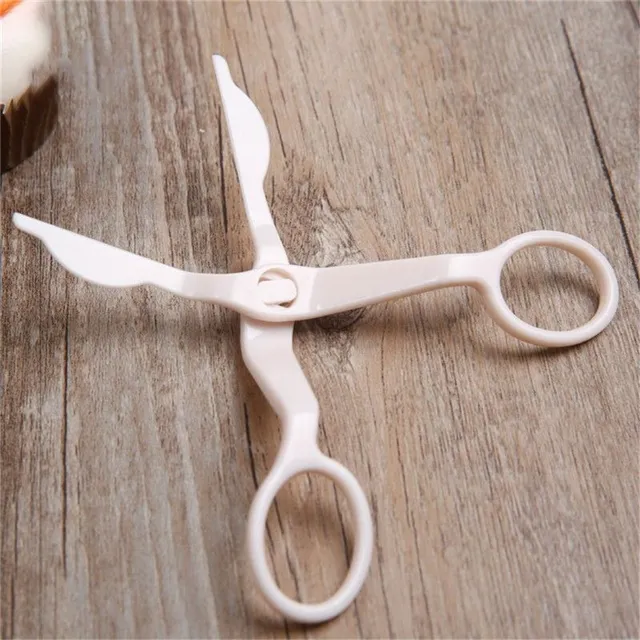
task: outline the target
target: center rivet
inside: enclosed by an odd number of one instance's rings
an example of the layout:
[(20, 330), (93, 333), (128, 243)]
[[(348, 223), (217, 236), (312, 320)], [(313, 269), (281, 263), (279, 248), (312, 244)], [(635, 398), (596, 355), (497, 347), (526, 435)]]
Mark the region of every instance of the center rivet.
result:
[(295, 300), (297, 295), (297, 288), (295, 283), (287, 273), (282, 270), (276, 269), (270, 269), (261, 275), (258, 284), (258, 288), (262, 302), (267, 305), (272, 306), (277, 305), (287, 307), (291, 305)]

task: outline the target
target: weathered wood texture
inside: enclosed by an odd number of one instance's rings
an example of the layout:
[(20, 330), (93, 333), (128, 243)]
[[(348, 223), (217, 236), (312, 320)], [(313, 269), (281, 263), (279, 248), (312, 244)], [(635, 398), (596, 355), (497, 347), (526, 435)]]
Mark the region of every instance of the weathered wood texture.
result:
[[(2, 197), (1, 633), (3, 637), (560, 637), (638, 637), (638, 465), (639, 389), (638, 22), (633, 3), (350, 3), (76, 2), (51, 5), (64, 100), (58, 130), (38, 155), (4, 178)], [(17, 210), (182, 268), (225, 272), (250, 267), (251, 253), (210, 54), (221, 53), (266, 118), (273, 147), (266, 191), (292, 262), (322, 265), (488, 248), (517, 233), (536, 228), (566, 230), (593, 242), (609, 257), (619, 277), (622, 303), (612, 326), (588, 345), (550, 352), (521, 345), (492, 324), (476, 296), (464, 291), (442, 291), (298, 326), (295, 347), (322, 404), (321, 447), (353, 470), (368, 492), (375, 514), (376, 550), (368, 581), (354, 605), (330, 624), (310, 629), (287, 625), (259, 598), (244, 557), (244, 532), (249, 505), (277, 450), (279, 424), (241, 362), (237, 316), (213, 306), (191, 303), (148, 289), (124, 291), (99, 289), (67, 275), (38, 243), (11, 227), (10, 212)], [(351, 518), (328, 481), (299, 479), (283, 492), (269, 522), (274, 570), (285, 591), (311, 601), (330, 594), (345, 574)], [(577, 263), (556, 252), (539, 250), (515, 257), (503, 284), (516, 312), (544, 326), (568, 328), (585, 320), (594, 308), (594, 287)]]

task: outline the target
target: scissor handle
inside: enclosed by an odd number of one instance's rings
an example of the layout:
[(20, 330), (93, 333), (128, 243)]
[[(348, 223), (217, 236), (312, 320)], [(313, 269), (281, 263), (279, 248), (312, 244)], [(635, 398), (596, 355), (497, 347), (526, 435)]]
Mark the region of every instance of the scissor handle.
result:
[[(306, 624), (320, 623), (332, 619), (344, 611), (357, 596), (367, 575), (371, 560), (373, 545), (373, 524), (367, 500), (363, 491), (353, 474), (338, 462), (324, 455), (313, 442), (313, 447), (305, 445), (304, 452), (290, 450), (291, 454), (280, 457), (256, 494), (250, 510), (248, 522), (248, 551), (258, 585), (268, 601), (287, 618)], [(308, 604), (292, 600), (280, 590), (269, 569), (265, 546), (265, 531), (268, 512), (277, 494), (287, 482), (297, 475), (308, 472), (319, 473), (334, 481), (345, 494), (355, 519), (356, 529), (355, 544), (349, 570), (345, 579), (333, 596), (321, 603)]]
[[(535, 231), (516, 236), (504, 242), (492, 250), (477, 255), (477, 282), (476, 287), (482, 294), (490, 315), (505, 331), (519, 339), (539, 346), (554, 347), (572, 346), (587, 341), (599, 333), (609, 324), (616, 312), (619, 295), (617, 279), (612, 267), (604, 255), (592, 245), (582, 239), (567, 233), (551, 231)], [(534, 246), (544, 246), (562, 249), (578, 257), (590, 270), (594, 276), (599, 293), (599, 305), (593, 317), (582, 326), (568, 330), (547, 330), (532, 325), (522, 320), (512, 312), (504, 298), (501, 287), (501, 273), (507, 261), (519, 250)]]

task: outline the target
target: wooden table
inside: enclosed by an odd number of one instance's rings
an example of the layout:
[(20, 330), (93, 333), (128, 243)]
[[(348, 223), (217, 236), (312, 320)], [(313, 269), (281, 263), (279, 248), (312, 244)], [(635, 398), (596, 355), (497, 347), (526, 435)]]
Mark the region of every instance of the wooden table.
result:
[[(2, 189), (1, 637), (560, 637), (638, 636), (639, 257), (638, 160), (638, 6), (630, 3), (354, 3), (76, 2), (50, 5), (63, 102), (58, 129), (40, 153), (4, 178)], [(298, 325), (294, 346), (322, 405), (321, 447), (355, 472), (372, 503), (377, 541), (369, 578), (354, 605), (332, 623), (307, 629), (286, 623), (262, 601), (243, 555), (248, 507), (278, 448), (279, 423), (241, 362), (237, 314), (146, 288), (119, 291), (94, 287), (67, 274), (36, 241), (11, 226), (14, 209), (175, 266), (192, 270), (226, 272), (249, 268), (253, 258), (210, 55), (224, 54), (234, 77), (258, 105), (271, 132), (272, 158), (265, 188), (292, 263), (319, 266), (489, 248), (514, 234), (538, 228), (568, 231), (594, 243), (609, 257), (619, 278), (622, 304), (613, 323), (601, 336), (577, 348), (552, 351), (528, 347), (505, 335), (489, 318), (477, 296), (465, 290), (442, 291)], [(316, 602), (332, 592), (345, 575), (353, 531), (346, 504), (328, 481), (301, 476), (283, 491), (269, 519), (269, 552), (278, 581), (288, 595)], [(524, 319), (552, 328), (576, 327), (594, 311), (595, 289), (579, 263), (553, 250), (531, 250), (514, 257), (504, 282), (507, 299)]]

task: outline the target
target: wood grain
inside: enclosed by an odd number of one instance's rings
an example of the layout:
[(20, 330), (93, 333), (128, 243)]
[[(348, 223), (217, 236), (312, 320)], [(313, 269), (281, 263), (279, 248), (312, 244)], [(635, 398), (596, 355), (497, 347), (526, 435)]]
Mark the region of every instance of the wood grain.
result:
[[(613, 206), (622, 228), (626, 246), (640, 287), (640, 194), (638, 188), (638, 159), (640, 155), (640, 123), (638, 106), (639, 84), (638, 74), (624, 71), (638, 69), (637, 45), (640, 22), (632, 7), (627, 11), (621, 10), (613, 11), (605, 5), (595, 5), (574, 13), (563, 23), (567, 44), (570, 48), (594, 140), (610, 192)], [(608, 27), (602, 30), (597, 27), (603, 20)]]
[[(1, 637), (636, 637), (640, 632), (638, 610), (638, 310), (638, 24), (633, 5), (622, 3), (342, 3), (72, 2), (50, 4), (63, 101), (58, 130), (39, 154), (3, 178), (2, 195)], [(267, 121), (273, 150), (266, 191), (291, 262), (315, 266), (488, 248), (519, 232), (537, 228), (567, 230), (595, 244), (609, 257), (620, 280), (619, 313), (605, 333), (579, 348), (553, 351), (532, 349), (506, 336), (491, 322), (475, 294), (453, 289), (298, 325), (294, 346), (318, 396), (322, 413), (321, 448), (353, 471), (367, 491), (375, 516), (376, 549), (370, 575), (354, 605), (332, 623), (307, 629), (286, 623), (262, 602), (245, 561), (244, 536), (248, 507), (278, 448), (279, 424), (241, 362), (237, 316), (217, 307), (187, 302), (150, 289), (122, 291), (96, 288), (65, 273), (36, 241), (12, 228), (10, 213), (17, 210), (181, 268), (225, 272), (250, 267), (251, 250), (210, 55), (220, 51)], [(285, 488), (270, 516), (268, 544), (275, 575), (285, 592), (310, 602), (334, 591), (346, 571), (353, 530), (346, 504), (328, 481), (304, 477)], [(596, 307), (590, 277), (561, 253), (540, 250), (514, 256), (503, 285), (515, 312), (545, 327), (568, 328), (586, 320)]]

